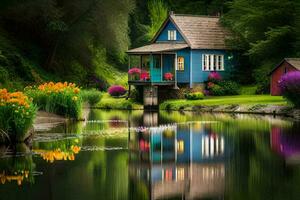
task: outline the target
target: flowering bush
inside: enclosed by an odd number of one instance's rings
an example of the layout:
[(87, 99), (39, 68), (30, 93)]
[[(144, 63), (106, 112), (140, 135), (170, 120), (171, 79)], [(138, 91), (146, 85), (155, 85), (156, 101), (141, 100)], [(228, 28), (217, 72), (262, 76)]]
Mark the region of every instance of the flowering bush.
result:
[(217, 82), (222, 80), (222, 79), (221, 75), (217, 72), (210, 72), (209, 76), (208, 74), (208, 79), (210, 82), (217, 83)]
[(143, 71), (140, 76), (140, 79), (144, 81), (146, 81), (150, 80), (150, 76), (149, 72), (145, 71)]
[(140, 80), (140, 77), (141, 73), (142, 73), (140, 68), (135, 67), (130, 69), (129, 69), (128, 73), (130, 77), (131, 80)]
[(208, 95), (222, 96), (229, 95), (235, 95), (239, 94), (239, 85), (233, 81), (223, 80), (222, 79), (221, 75), (217, 72), (210, 72), (210, 73), (208, 76), (208, 80), (206, 83), (205, 90), (205, 94)]
[(173, 80), (173, 74), (169, 72), (167, 73), (165, 73), (164, 76), (164, 80), (170, 81)]
[(108, 89), (108, 93), (112, 96), (114, 97), (118, 97), (124, 95), (126, 93), (126, 89), (122, 86), (118, 85), (114, 85), (112, 86)]
[(26, 139), (27, 133), (29, 129), (32, 125), (36, 114), (36, 106), (32, 102), (26, 95), (21, 92), (16, 92), (10, 93), (5, 89), (0, 89), (0, 131), (8, 134), (10, 140), (17, 141), (22, 141), (22, 142)]
[(80, 93), (80, 89), (73, 83), (68, 83), (66, 82), (62, 83), (60, 82), (56, 83), (51, 82), (42, 84), (37, 87), (29, 87), (25, 88), (26, 94), (33, 98), (33, 102), (37, 104), (40, 110), (44, 110), (48, 112), (55, 113), (60, 115), (77, 119), (80, 119), (81, 115), (82, 103), (82, 99)]
[(297, 107), (299, 108), (300, 106), (300, 72), (296, 71), (294, 72), (290, 72), (282, 76), (278, 84), (281, 89), (283, 96), (287, 98), (290, 101)]

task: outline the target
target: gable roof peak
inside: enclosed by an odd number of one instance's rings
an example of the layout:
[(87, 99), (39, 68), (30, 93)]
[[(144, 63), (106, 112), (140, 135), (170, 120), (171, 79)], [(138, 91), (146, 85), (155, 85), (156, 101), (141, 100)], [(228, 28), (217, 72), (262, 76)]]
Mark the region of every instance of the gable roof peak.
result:
[(176, 16), (179, 17), (193, 17), (208, 18), (220, 18), (220, 16), (206, 15), (201, 15), (187, 14), (177, 14), (173, 13), (172, 15), (170, 13), (170, 16), (175, 16), (176, 18)]

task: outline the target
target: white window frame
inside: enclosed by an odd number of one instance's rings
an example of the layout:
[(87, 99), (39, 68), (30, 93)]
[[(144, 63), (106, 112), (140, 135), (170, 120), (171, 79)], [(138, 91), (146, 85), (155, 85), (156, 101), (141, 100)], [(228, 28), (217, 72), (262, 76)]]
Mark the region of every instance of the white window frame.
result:
[(168, 40), (171, 41), (176, 41), (177, 39), (177, 31), (175, 30), (168, 30)]
[(224, 55), (220, 54), (202, 54), (202, 71), (223, 71), (225, 70), (224, 65)]

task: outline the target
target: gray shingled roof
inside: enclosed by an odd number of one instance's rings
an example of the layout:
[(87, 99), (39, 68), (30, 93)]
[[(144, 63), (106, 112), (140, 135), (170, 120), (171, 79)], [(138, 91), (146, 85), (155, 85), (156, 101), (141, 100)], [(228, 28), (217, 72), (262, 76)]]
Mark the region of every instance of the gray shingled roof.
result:
[(156, 35), (151, 42), (154, 42), (161, 32), (169, 20), (174, 23), (174, 24), (187, 42), (187, 44), (178, 43), (170, 42), (159, 42), (155, 43), (145, 46), (127, 51), (127, 53), (144, 53), (159, 52), (177, 50), (189, 47), (193, 49), (214, 49), (219, 50), (228, 49), (225, 44), (225, 39), (231, 36), (230, 32), (221, 26), (219, 17), (204, 16), (184, 15), (172, 14), (165, 21)]
[(230, 36), (230, 32), (223, 27), (220, 23), (219, 17), (200, 16), (186, 15), (178, 15), (174, 14), (170, 15), (170, 19), (174, 21), (175, 24), (180, 30), (192, 49), (228, 49), (225, 44), (225, 39)]
[(189, 47), (187, 44), (181, 43), (154, 43), (149, 45), (148, 45), (133, 49), (127, 51), (127, 53), (132, 53), (130, 54), (139, 53), (151, 53), (164, 52), (178, 50), (183, 49)]
[(286, 61), (294, 67), (299, 70), (300, 70), (300, 58), (285, 58)]

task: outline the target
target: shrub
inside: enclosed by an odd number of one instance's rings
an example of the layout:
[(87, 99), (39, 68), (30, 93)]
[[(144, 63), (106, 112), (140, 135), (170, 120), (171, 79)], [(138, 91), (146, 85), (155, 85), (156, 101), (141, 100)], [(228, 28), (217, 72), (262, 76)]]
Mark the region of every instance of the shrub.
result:
[(208, 76), (208, 81), (215, 83), (216, 83), (222, 80), (222, 79), (221, 75), (217, 72), (210, 72), (210, 74)]
[(108, 89), (108, 93), (112, 96), (115, 97), (119, 97), (125, 94), (126, 93), (126, 89), (122, 86), (118, 85), (114, 85), (112, 86)]
[(187, 93), (185, 96), (186, 99), (191, 100), (199, 100), (204, 98), (204, 94), (201, 92), (193, 92), (191, 93)]
[(173, 74), (170, 72), (168, 72), (164, 74), (164, 80), (170, 81), (173, 80)]
[(97, 103), (101, 100), (102, 94), (101, 92), (95, 89), (91, 89), (89, 90), (82, 90), (81, 93), (82, 100), (85, 102), (87, 102), (91, 105), (95, 105)]
[(222, 96), (229, 95), (235, 95), (239, 94), (239, 91), (240, 89), (238, 84), (232, 81), (222, 80), (216, 83), (212, 82), (207, 82), (206, 87), (205, 94), (208, 95)]
[(62, 83), (60, 82), (56, 83), (50, 82), (37, 86), (39, 87), (29, 87), (25, 89), (27, 95), (33, 98), (33, 102), (38, 105), (39, 109), (42, 110), (64, 116), (77, 119), (81, 119), (82, 99), (80, 93), (80, 89), (73, 83), (66, 83), (68, 82)]
[(218, 84), (223, 88), (225, 96), (226, 95), (238, 95), (240, 90), (240, 86), (236, 83), (232, 81), (228, 81), (222, 80), (224, 81), (220, 81)]
[(278, 84), (281, 89), (283, 96), (285, 97), (291, 102), (296, 106), (294, 107), (300, 108), (300, 72), (296, 71), (294, 72), (290, 72), (284, 75), (283, 75)]
[(212, 95), (219, 96), (224, 96), (225, 94), (224, 89), (219, 85), (215, 84), (211, 89), (212, 90), (210, 90)]
[(29, 129), (32, 125), (36, 114), (36, 107), (28, 97), (21, 92), (10, 93), (5, 89), (0, 89), (0, 131), (4, 132), (4, 133), (8, 134), (9, 138), (14, 141), (24, 141), (26, 136)]

